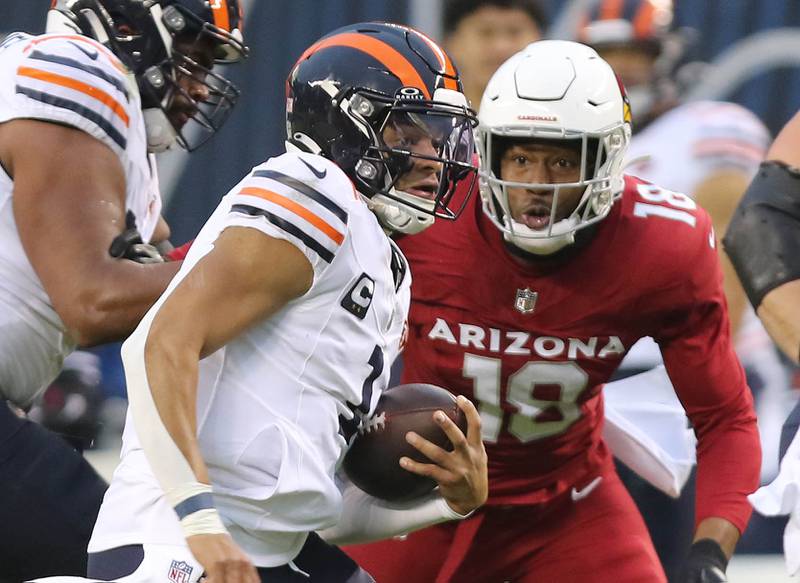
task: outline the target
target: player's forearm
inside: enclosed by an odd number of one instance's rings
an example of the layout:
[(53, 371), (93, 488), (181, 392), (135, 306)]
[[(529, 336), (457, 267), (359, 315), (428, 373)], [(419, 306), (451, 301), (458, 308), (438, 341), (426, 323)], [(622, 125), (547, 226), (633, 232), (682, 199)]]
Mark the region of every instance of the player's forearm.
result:
[(145, 265), (126, 260), (109, 260), (108, 264), (91, 274), (84, 276), (76, 275), (70, 293), (51, 294), (56, 309), (73, 337), (83, 347), (124, 339), (135, 329), (144, 315), (164, 291), (180, 267), (179, 262)]
[(698, 425), (698, 416), (691, 417), (698, 437), (697, 452), (698, 461), (697, 476), (696, 516), (698, 526), (711, 518), (723, 519), (732, 524), (736, 530), (743, 533), (753, 509), (746, 497), (758, 487), (761, 457), (761, 448), (754, 415), (745, 402), (741, 409), (721, 407), (718, 415), (709, 416)]
[(198, 482), (209, 483), (208, 471), (199, 448), (197, 436), (196, 407), (196, 392), (198, 372), (199, 352), (184, 338), (168, 329), (165, 333), (158, 334), (170, 325), (165, 323), (163, 327), (153, 326), (145, 344), (145, 364), (150, 391), (158, 416), (175, 444), (191, 468)]
[[(167, 344), (157, 341), (150, 343), (148, 337), (153, 316), (149, 315), (123, 345), (122, 351), (132, 415), (139, 439), (152, 471), (165, 493), (166, 498), (175, 510), (186, 537), (202, 534), (217, 534), (227, 532), (214, 506), (206, 467), (201, 456), (196, 436), (195, 397), (197, 374), (197, 350), (190, 341), (173, 344), (182, 347), (175, 351), (164, 350), (164, 355), (152, 356)], [(194, 351), (194, 358), (190, 358), (190, 351)]]
[(693, 542), (704, 539), (711, 539), (718, 543), (720, 547), (728, 559), (732, 556), (741, 534), (734, 524), (724, 518), (714, 517), (710, 517), (701, 521), (696, 530), (693, 538)]
[(772, 338), (789, 358), (796, 363), (800, 362), (800, 280), (796, 280), (781, 285), (768, 293), (758, 308), (757, 313), (762, 322)]
[(338, 545), (367, 543), (409, 533), (442, 522), (465, 518), (452, 510), (444, 499), (436, 491), (413, 503), (400, 506), (392, 506), (367, 494), (348, 481), (342, 492), (343, 506), (342, 516), (337, 524), (319, 533), (327, 542)]

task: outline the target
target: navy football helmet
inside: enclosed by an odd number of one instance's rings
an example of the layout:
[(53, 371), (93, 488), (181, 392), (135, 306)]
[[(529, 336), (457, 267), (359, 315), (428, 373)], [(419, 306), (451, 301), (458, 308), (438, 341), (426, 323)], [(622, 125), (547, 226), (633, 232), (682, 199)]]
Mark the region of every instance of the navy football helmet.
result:
[[(474, 112), (469, 108), (455, 67), (443, 49), (426, 36), (408, 27), (386, 23), (361, 23), (340, 28), (323, 37), (304, 52), (292, 69), (287, 80), (287, 131), (289, 143), (303, 150), (322, 155), (334, 161), (347, 174), (386, 228), (408, 234), (419, 232), (431, 224), (435, 217), (454, 219), (465, 206), (467, 196), (455, 195), (457, 186), (467, 180), (474, 180), (476, 175), (473, 129), (477, 122)], [(398, 180), (423, 159), (437, 168), (436, 179), (425, 185), (425, 192), (398, 189)], [(428, 154), (414, 151), (415, 136), (422, 136), (433, 145)]]
[[(242, 37), (242, 15), (239, 0), (54, 0), (48, 19), (48, 33), (66, 28), (90, 37), (107, 46), (132, 72), (139, 87), (148, 135), (148, 146), (151, 151), (161, 151), (171, 146), (175, 141), (188, 150), (196, 149), (221, 127), (238, 99), (239, 90), (224, 77), (211, 71), (214, 63), (234, 63), (244, 58), (248, 52)], [(187, 77), (204, 88), (201, 97), (192, 94), (181, 86), (180, 80)], [(213, 55), (207, 62), (199, 62), (193, 56), (199, 47)], [(180, 101), (183, 119), (175, 115), (169, 108)], [(195, 122), (183, 128), (187, 120)]]

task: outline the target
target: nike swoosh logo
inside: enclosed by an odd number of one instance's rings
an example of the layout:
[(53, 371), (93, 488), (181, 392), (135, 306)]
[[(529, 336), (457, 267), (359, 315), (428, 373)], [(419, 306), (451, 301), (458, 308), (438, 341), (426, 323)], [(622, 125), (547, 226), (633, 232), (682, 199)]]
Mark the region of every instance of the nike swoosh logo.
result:
[(320, 180), (325, 178), (327, 174), (327, 169), (320, 172), (315, 168), (307, 162), (301, 158), (300, 161)]
[(97, 60), (98, 56), (98, 52), (95, 50), (91, 50), (81, 45), (81, 44), (70, 41), (68, 42), (77, 48), (92, 60)]
[(574, 487), (572, 488), (570, 493), (572, 501), (575, 502), (579, 501), (589, 496), (594, 489), (600, 484), (603, 478), (602, 476), (598, 476), (587, 485), (583, 489), (579, 490)]

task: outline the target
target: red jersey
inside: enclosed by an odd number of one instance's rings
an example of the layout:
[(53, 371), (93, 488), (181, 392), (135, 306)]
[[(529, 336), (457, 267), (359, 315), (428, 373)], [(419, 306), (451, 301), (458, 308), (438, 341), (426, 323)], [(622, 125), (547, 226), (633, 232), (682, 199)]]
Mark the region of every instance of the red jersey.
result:
[(751, 512), (746, 496), (758, 486), (760, 450), (751, 394), (732, 346), (713, 229), (708, 215), (687, 197), (626, 176), (625, 191), (606, 219), (599, 223), (590, 242), (565, 261), (520, 262), (508, 250), (501, 233), (482, 212), (480, 197), (473, 196), (459, 221), (439, 221), (425, 232), (397, 241), (411, 263), (413, 278), (408, 342), (404, 355), (403, 382), (430, 382), (471, 398), (479, 409), (489, 462), (490, 504), (527, 504), (544, 502), (602, 471), (611, 457), (602, 439), (603, 405), (601, 391), (628, 350), (640, 337), (651, 336), (659, 343), (667, 370), (698, 436), (697, 522), (711, 515), (726, 518), (743, 531)]

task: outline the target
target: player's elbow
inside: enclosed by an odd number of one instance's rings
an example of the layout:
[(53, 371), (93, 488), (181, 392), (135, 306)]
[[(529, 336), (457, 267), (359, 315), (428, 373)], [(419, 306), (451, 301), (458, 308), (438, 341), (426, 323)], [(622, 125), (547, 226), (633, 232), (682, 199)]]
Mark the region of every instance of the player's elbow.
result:
[(739, 398), (731, 400), (701, 415), (694, 415), (690, 417), (698, 439), (698, 450), (704, 449), (710, 445), (714, 445), (717, 440), (742, 439), (750, 443), (754, 443), (756, 448), (761, 448), (757, 426), (757, 419), (752, 399), (749, 394), (743, 392)]
[(122, 339), (129, 331), (120, 329), (117, 311), (112, 297), (100, 286), (85, 286), (65, 301), (60, 306), (54, 301), (58, 312), (71, 338), (81, 347), (89, 347), (104, 343)]

